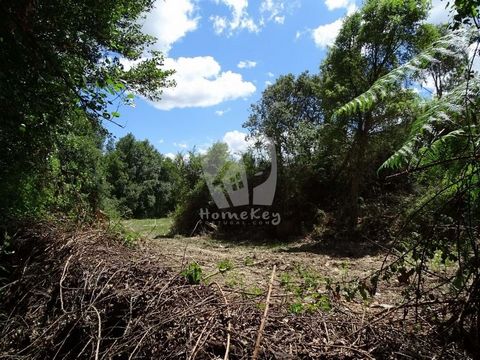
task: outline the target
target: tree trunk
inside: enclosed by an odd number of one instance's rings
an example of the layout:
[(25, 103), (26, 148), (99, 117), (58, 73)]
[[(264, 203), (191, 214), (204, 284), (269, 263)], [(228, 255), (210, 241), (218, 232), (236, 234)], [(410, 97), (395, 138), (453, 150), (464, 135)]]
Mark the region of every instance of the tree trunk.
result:
[(352, 157), (350, 161), (348, 176), (349, 186), (346, 206), (345, 207), (345, 216), (347, 231), (351, 234), (356, 231), (360, 214), (359, 203), (359, 197), (363, 183), (365, 168), (365, 156), (369, 138), (369, 126), (371, 115), (367, 114), (363, 121), (359, 121), (359, 125), (357, 129), (352, 147), (353, 147)]

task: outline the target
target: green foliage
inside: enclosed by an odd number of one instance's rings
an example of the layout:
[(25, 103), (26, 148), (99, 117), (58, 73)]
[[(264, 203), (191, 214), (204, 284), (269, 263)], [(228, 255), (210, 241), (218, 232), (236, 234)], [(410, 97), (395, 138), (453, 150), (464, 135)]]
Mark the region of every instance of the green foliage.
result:
[[(422, 296), (423, 274), (429, 261), (433, 267), (438, 267), (440, 263), (446, 264), (447, 260), (456, 262), (456, 273), (449, 284), (451, 293), (442, 294), (449, 299), (464, 298), (453, 312), (451, 320), (455, 322), (458, 331), (465, 333), (479, 331), (470, 324), (478, 322), (479, 301), (474, 299), (480, 291), (480, 282), (478, 267), (480, 250), (478, 244), (480, 217), (479, 199), (480, 177), (479, 157), (480, 139), (477, 116), (480, 103), (480, 77), (471, 69), (478, 52), (478, 26), (453, 31), (435, 42), (429, 47), (404, 65), (395, 69), (376, 82), (365, 92), (337, 110), (338, 115), (351, 115), (357, 112), (367, 112), (381, 100), (385, 100), (390, 87), (396, 83), (415, 76), (433, 65), (442, 68), (448, 68), (447, 62), (455, 58), (460, 64), (458, 70), (463, 73), (455, 85), (443, 92), (438, 92), (434, 99), (426, 100), (417, 118), (412, 124), (410, 138), (382, 165), (381, 170), (404, 170), (394, 175), (417, 173), (416, 179), (424, 188), (410, 211), (408, 227), (411, 236), (406, 242), (404, 251), (400, 258), (383, 271), (383, 278), (388, 279), (392, 274), (399, 273), (399, 277), (408, 283), (408, 279), (403, 279), (407, 273), (404, 264), (409, 263), (416, 283), (405, 288), (405, 297), (415, 297), (417, 302)], [(471, 15), (476, 22), (478, 3), (466, 1), (455, 2), (457, 26), (460, 20)], [(363, 297), (368, 289), (361, 283), (347, 290), (348, 297), (353, 298), (357, 288)], [(469, 60), (466, 55), (473, 44), (475, 50)]]
[(188, 266), (181, 274), (186, 278), (189, 283), (193, 285), (198, 284), (202, 281), (202, 268), (195, 262), (191, 262)]
[[(101, 167), (93, 171), (93, 164), (97, 162), (100, 148), (96, 138), (102, 129), (101, 122), (118, 116), (117, 112), (109, 113), (115, 99), (121, 103), (132, 104), (131, 92), (158, 99), (163, 88), (174, 84), (167, 79), (173, 72), (162, 70), (163, 57), (158, 53), (151, 53), (146, 60), (139, 60), (154, 39), (142, 33), (139, 19), (154, 5), (152, 0), (98, 1), (76, 2), (55, 0), (47, 2), (12, 2), (2, 6), (3, 20), (0, 25), (3, 67), (10, 70), (0, 76), (0, 106), (3, 110), (0, 131), (0, 190), (2, 218), (39, 216), (55, 210), (77, 212), (73, 205), (86, 207), (82, 212), (87, 213), (98, 206), (102, 183), (93, 184), (101, 175)], [(119, 58), (136, 61), (136, 65), (126, 71)], [(72, 180), (75, 173), (79, 177)]]
[(244, 265), (248, 267), (249, 266), (253, 266), (254, 262), (254, 260), (249, 256), (247, 256), (244, 260)]
[(398, 85), (407, 80), (417, 78), (427, 69), (429, 65), (439, 63), (451, 58), (455, 61), (465, 61), (465, 54), (469, 45), (469, 41), (471, 33), (463, 29), (449, 33), (432, 44), (425, 50), (404, 64), (396, 68), (379, 79), (365, 92), (356, 97), (336, 110), (334, 116), (351, 115), (358, 111), (363, 112), (371, 110), (375, 105), (378, 106), (381, 101), (398, 95)]
[(223, 274), (224, 273), (234, 268), (234, 266), (231, 260), (227, 259), (220, 261), (217, 265), (218, 271)]
[(289, 311), (294, 314), (298, 314), (302, 313), (304, 308), (302, 303), (300, 302), (295, 302), (289, 305)]
[(143, 218), (157, 218), (164, 217), (174, 209), (175, 201), (174, 189), (175, 171), (174, 166), (171, 160), (162, 156), (148, 141), (136, 141), (132, 134), (128, 134), (117, 142), (114, 148), (107, 153), (105, 158), (106, 176), (110, 189), (110, 197), (114, 199), (120, 212), (126, 217)]

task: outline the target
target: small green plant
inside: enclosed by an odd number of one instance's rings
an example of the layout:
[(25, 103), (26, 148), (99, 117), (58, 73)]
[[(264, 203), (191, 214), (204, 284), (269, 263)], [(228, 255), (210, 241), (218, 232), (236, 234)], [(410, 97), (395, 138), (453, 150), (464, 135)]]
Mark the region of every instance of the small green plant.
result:
[(282, 273), (280, 276), (280, 285), (288, 290), (292, 289), (291, 288), (292, 277), (290, 273), (286, 272), (287, 273)]
[(300, 302), (295, 302), (291, 304), (290, 303), (289, 309), (290, 313), (296, 314), (300, 314), (303, 312), (304, 308), (303, 304)]
[(253, 266), (254, 262), (253, 258), (252, 258), (249, 256), (247, 256), (244, 260), (244, 265), (248, 267), (249, 266)]
[(226, 278), (225, 283), (225, 285), (230, 288), (241, 287), (239, 288), (244, 288), (245, 286), (245, 280), (243, 275), (239, 274), (231, 274)]
[(193, 262), (188, 265), (188, 267), (180, 274), (186, 278), (189, 283), (193, 285), (196, 284), (200, 284), (202, 279), (202, 270), (198, 263), (194, 262)]
[(321, 295), (318, 300), (316, 304), (317, 304), (319, 309), (325, 312), (326, 312), (330, 311), (332, 307), (331, 302), (329, 297), (325, 295)]
[(248, 298), (253, 298), (258, 297), (263, 295), (263, 290), (260, 288), (256, 286), (252, 286), (254, 287), (247, 289), (246, 294)]
[(350, 263), (347, 261), (342, 261), (341, 266), (341, 275), (342, 281), (346, 281), (348, 277), (350, 267)]
[(124, 244), (129, 247), (133, 247), (136, 243), (141, 237), (141, 235), (137, 232), (128, 228), (121, 223), (120, 222), (116, 222), (109, 225), (108, 230), (111, 234), (118, 238), (122, 239)]
[(227, 259), (220, 261), (217, 265), (218, 271), (223, 274), (224, 273), (228, 271), (233, 269), (234, 267), (233, 263), (228, 259)]
[(302, 288), (309, 291), (317, 289), (319, 287), (321, 280), (321, 276), (317, 274), (314, 270), (311, 269), (298, 266), (299, 267), (296, 267), (297, 272), (301, 278), (303, 285), (302, 283)]

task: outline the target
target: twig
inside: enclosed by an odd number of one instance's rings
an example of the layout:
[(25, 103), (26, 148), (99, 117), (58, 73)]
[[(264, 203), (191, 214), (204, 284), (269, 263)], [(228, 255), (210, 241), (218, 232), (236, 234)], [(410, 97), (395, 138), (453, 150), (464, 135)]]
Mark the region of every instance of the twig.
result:
[(252, 358), (252, 360), (256, 360), (258, 356), (259, 351), (266, 320), (268, 314), (270, 298), (273, 286), (274, 276), (275, 278), (276, 265), (273, 266), (273, 267), (268, 290), (265, 307), (264, 313), (262, 317), (259, 329)]
[(228, 302), (226, 297), (222, 289), (218, 283), (216, 281), (211, 284), (215, 284), (219, 290), (224, 300), (226, 306), (227, 312), (228, 323), (227, 326), (227, 340), (225, 353), (224, 360), (228, 360), (229, 358), (229, 354), (230, 346), (232, 325), (231, 322), (231, 314)]
[[(214, 315), (211, 315), (201, 332), (195, 344), (189, 357), (188, 356), (188, 360), (190, 360), (194, 359), (197, 351), (197, 349), (203, 337), (203, 335), (207, 329), (210, 324), (211, 321), (214, 317)], [(211, 332), (211, 329), (210, 330)], [(207, 335), (208, 337), (208, 334)]]
[(131, 360), (133, 356), (139, 347), (141, 343), (142, 343), (144, 339), (153, 327), (150, 327), (143, 335), (139, 342), (136, 345), (134, 349), (130, 355), (128, 359), (129, 360)]
[(63, 295), (63, 281), (65, 280), (66, 276), (66, 271), (68, 267), (71, 257), (72, 259), (73, 254), (69, 256), (66, 262), (63, 270), (62, 275), (59, 282), (59, 291), (61, 306), (61, 310), (64, 312), (66, 312), (64, 308)]
[(96, 347), (95, 360), (98, 360), (99, 358), (99, 354), (101, 339), (101, 318), (100, 314), (96, 308), (96, 307), (92, 305), (92, 307), (96, 313), (97, 314), (98, 322), (98, 336), (97, 343)]

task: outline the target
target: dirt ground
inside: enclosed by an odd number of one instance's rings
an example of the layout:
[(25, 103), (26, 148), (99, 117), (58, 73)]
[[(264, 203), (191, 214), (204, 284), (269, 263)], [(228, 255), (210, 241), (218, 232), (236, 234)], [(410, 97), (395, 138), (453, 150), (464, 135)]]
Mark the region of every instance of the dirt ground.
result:
[[(417, 315), (407, 306), (393, 306), (402, 302), (401, 293), (407, 285), (395, 279), (381, 283), (376, 295), (366, 300), (357, 295), (349, 301), (326, 288), (328, 283), (347, 282), (356, 277), (366, 277), (382, 264), (384, 255), (365, 243), (324, 244), (304, 239), (286, 243), (253, 244), (248, 242), (228, 242), (201, 237), (186, 238), (147, 237), (133, 246), (107, 229), (103, 229), (46, 223), (28, 227), (17, 234), (12, 262), (14, 270), (8, 283), (3, 288), (5, 301), (0, 303), (0, 358), (37, 360), (50, 359), (249, 359), (258, 351), (258, 359), (469, 359), (468, 354), (454, 341), (445, 342), (430, 319), (442, 313), (436, 307), (422, 307)], [(193, 283), (181, 274), (195, 262), (202, 271), (202, 282)], [(270, 301), (266, 295), (273, 265), (279, 269), (275, 274)]]
[[(320, 288), (324, 288), (328, 281), (345, 283), (358, 278), (368, 278), (381, 267), (385, 257), (385, 252), (377, 252), (372, 255), (366, 254), (356, 257), (333, 253), (325, 254), (315, 241), (306, 239), (289, 243), (280, 243), (256, 245), (247, 242), (231, 243), (206, 237), (197, 237), (187, 238), (183, 237), (167, 238), (148, 238), (141, 243), (141, 247), (149, 251), (156, 252), (163, 263), (175, 271), (181, 273), (190, 263), (197, 263), (202, 269), (203, 275), (208, 278), (207, 282), (215, 281), (225, 287), (227, 292), (262, 296), (266, 291), (274, 263), (277, 267), (273, 291), (277, 296), (289, 293), (286, 282), (292, 287), (301, 285), (307, 280), (311, 278), (318, 282)], [(357, 300), (356, 305), (364, 305), (368, 308), (385, 308), (398, 304), (401, 299), (399, 295), (404, 285), (395, 280), (386, 283), (380, 284), (374, 299), (366, 303)], [(219, 266), (226, 263), (230, 264), (232, 268), (224, 272), (219, 272)], [(355, 244), (347, 244), (346, 246), (355, 249)]]

